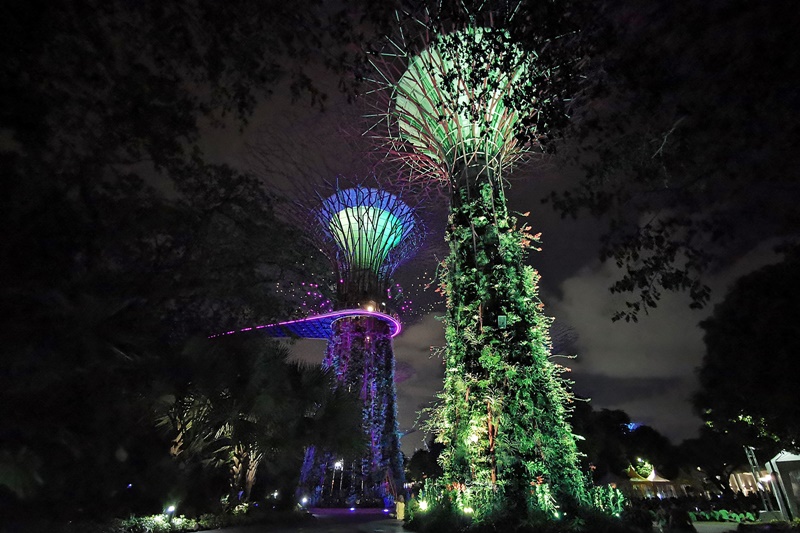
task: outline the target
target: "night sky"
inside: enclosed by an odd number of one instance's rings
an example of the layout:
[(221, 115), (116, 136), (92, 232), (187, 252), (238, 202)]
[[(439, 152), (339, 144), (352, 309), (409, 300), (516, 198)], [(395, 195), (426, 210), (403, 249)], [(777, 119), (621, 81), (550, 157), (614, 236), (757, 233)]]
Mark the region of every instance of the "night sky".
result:
[[(533, 252), (528, 261), (542, 274), (540, 293), (547, 314), (554, 317), (558, 331), (568, 330), (570, 341), (556, 346), (566, 354), (578, 356), (570, 362), (576, 395), (591, 398), (593, 408), (623, 409), (634, 422), (651, 426), (675, 443), (696, 436), (702, 421), (691, 412), (689, 397), (697, 387), (695, 372), (705, 352), (698, 323), (709, 315), (735, 278), (779, 259), (772, 251), (776, 241), (754, 240), (704, 280), (713, 290), (711, 301), (703, 310), (691, 310), (686, 294), (665, 293), (656, 308), (635, 323), (611, 322), (612, 313), (624, 308), (624, 296), (612, 295), (607, 288), (621, 275), (614, 263), (599, 263), (598, 254), (603, 222), (593, 218), (563, 219), (540, 199), (575, 180), (580, 171), (543, 157), (512, 172), (510, 209), (528, 213), (533, 232), (542, 232), (542, 252)], [(261, 107), (243, 133), (234, 130), (210, 131), (205, 146), (216, 159), (255, 172), (274, 187), (286, 189), (286, 181), (295, 180), (311, 183), (338, 175), (363, 175), (370, 162), (362, 153), (369, 148), (360, 135), (371, 125), (363, 116), (364, 108), (343, 102), (333, 85), (321, 87), (333, 95), (322, 114), (304, 102), (291, 103), (277, 95)], [(428, 406), (441, 385), (442, 361), (431, 357), (431, 348), (443, 345), (443, 325), (435, 317), (443, 315), (443, 305), (431, 290), (412, 294), (418, 308), (415, 316), (405, 318), (406, 329), (395, 341), (398, 376), (398, 403), (404, 450), (408, 455), (423, 445), (427, 437), (415, 427), (418, 410)], [(409, 290), (418, 289), (429, 281), (435, 265), (434, 253), (446, 254), (442, 231), (429, 234), (430, 247), (399, 269), (396, 278)], [(747, 49), (750, 37), (739, 26), (723, 22), (706, 30), (698, 46), (732, 50)], [(298, 357), (314, 362), (321, 360), (325, 347), (322, 341), (301, 341), (292, 349)], [(441, 228), (446, 205), (431, 206), (432, 227)], [(633, 34), (648, 25), (644, 12), (631, 19)], [(700, 92), (708, 81), (698, 69), (692, 82)], [(741, 112), (733, 107), (714, 110), (720, 117)], [(725, 65), (726, 72), (736, 76), (736, 69)], [(692, 50), (680, 52), (691, 59)]]

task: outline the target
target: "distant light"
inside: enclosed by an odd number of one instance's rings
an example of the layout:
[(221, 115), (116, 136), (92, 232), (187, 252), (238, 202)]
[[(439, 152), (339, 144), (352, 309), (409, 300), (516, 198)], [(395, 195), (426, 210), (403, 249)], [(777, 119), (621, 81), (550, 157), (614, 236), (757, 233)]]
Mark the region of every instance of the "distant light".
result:
[(170, 505), (167, 509), (168, 514), (169, 513), (173, 513), (175, 511), (175, 507), (174, 505)]
[(308, 502), (308, 498), (307, 497), (303, 497), (301, 501), (304, 505)]
[(389, 509), (384, 508), (383, 511), (384, 513), (388, 513), (389, 511)]
[(470, 507), (464, 507), (463, 510), (464, 513), (467, 514), (472, 514), (474, 510)]
[(127, 486), (127, 488), (131, 488), (133, 487), (132, 483), (129, 483)]
[(352, 506), (349, 510), (352, 512), (356, 511), (355, 510), (354, 506), (353, 508)]
[(421, 511), (426, 511), (428, 508), (428, 502), (424, 500), (419, 503), (419, 507)]
[(334, 468), (337, 470), (341, 470), (343, 467), (343, 461), (341, 460), (334, 462)]

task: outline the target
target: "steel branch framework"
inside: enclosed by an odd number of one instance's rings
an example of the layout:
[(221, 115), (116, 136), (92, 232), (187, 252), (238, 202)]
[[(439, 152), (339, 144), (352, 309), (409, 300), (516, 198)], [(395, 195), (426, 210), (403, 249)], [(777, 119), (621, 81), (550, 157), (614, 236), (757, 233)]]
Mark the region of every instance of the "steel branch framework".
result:
[[(492, 28), (468, 27), (463, 30), (443, 35), (428, 35), (429, 42), (421, 51), (415, 52), (402, 31), (397, 39), (389, 39), (381, 52), (372, 56), (371, 62), (377, 75), (371, 79), (377, 111), (373, 117), (378, 119), (369, 132), (384, 142), (387, 158), (402, 161), (416, 172), (411, 176), (433, 178), (449, 186), (458, 169), (480, 165), (500, 180), (501, 172), (530, 154), (539, 133), (536, 126), (542, 103), (536, 98), (538, 85), (543, 84), (551, 72), (538, 64), (535, 52), (524, 51), (514, 44), (506, 31)], [(518, 140), (522, 132), (526, 142)]]
[(386, 294), (391, 278), (398, 266), (416, 252), (422, 244), (425, 233), (424, 226), (415, 211), (394, 194), (378, 188), (361, 185), (342, 189), (337, 188), (330, 196), (317, 195), (320, 207), (312, 211), (315, 219), (311, 232), (315, 243), (331, 262), (338, 276), (337, 295), (337, 307), (342, 308), (362, 307), (370, 305), (377, 310), (386, 310)]

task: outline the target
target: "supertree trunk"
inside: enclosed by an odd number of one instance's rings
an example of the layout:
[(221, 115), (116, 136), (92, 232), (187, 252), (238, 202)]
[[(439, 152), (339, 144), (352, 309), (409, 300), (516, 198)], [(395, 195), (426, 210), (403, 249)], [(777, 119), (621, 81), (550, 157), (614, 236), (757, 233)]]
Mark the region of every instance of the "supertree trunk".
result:
[(394, 382), (394, 371), (395, 363), (389, 326), (384, 321), (370, 317), (342, 318), (334, 324), (323, 366), (332, 370), (339, 386), (358, 393), (362, 407), (362, 429), (367, 446), (365, 452), (359, 457), (343, 458), (334, 457), (333, 452), (322, 452), (311, 449), (307, 452), (304, 483), (309, 490), (312, 482), (318, 484), (314, 493), (322, 496), (323, 500), (329, 495), (335, 499), (341, 496), (333, 490), (325, 491), (325, 481), (328, 470), (333, 477), (335, 462), (341, 460), (343, 467), (342, 476), (349, 478), (348, 496), (365, 501), (380, 501), (385, 504), (394, 499), (397, 488), (402, 488), (404, 478), (396, 409), (396, 398)]
[(450, 247), (443, 284), (448, 303), (445, 321), (447, 341), (445, 383), (437, 422), (446, 448), (442, 456), (445, 479), (451, 489), (470, 492), (464, 500), (503, 498), (505, 508), (535, 506), (545, 511), (586, 501), (587, 495), (574, 438), (567, 420), (567, 408), (573, 398), (558, 366), (549, 360), (550, 344), (548, 333), (551, 320), (545, 316), (537, 292), (538, 274), (523, 262), (527, 249), (537, 238), (527, 233), (528, 227), (516, 228), (516, 219), (508, 214), (501, 181), (481, 161), (454, 170), (450, 220), (447, 237)]

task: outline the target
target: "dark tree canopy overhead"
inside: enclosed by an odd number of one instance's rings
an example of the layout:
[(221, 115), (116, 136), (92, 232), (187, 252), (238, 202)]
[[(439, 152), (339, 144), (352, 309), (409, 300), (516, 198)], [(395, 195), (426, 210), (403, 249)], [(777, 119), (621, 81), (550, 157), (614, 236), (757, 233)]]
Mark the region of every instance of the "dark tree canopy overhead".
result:
[(800, 447), (800, 405), (797, 400), (797, 357), (800, 350), (796, 321), (800, 313), (800, 256), (795, 249), (783, 262), (768, 266), (743, 277), (734, 284), (722, 303), (715, 307), (713, 315), (700, 324), (705, 331), (706, 353), (699, 371), (700, 390), (693, 399), (696, 410), (715, 431), (722, 433), (748, 432), (756, 445), (759, 439), (790, 449)]
[(366, 38), (367, 20), (381, 20), (382, 7), (366, 12), (359, 2), (345, 7), (314, 0), (295, 2), (236, 0), (224, 3), (202, 0), (185, 2), (69, 0), (62, 2), (12, 0), (4, 3), (0, 17), (4, 38), (0, 51), (4, 59), (0, 77), (7, 101), (0, 119), (4, 153), (7, 149), (27, 164), (26, 173), (38, 168), (85, 183), (142, 170), (141, 164), (161, 169), (172, 168), (194, 153), (202, 125), (247, 120), (257, 105), (279, 87), (322, 107), (327, 96), (310, 74), (326, 67), (341, 76), (341, 90), (353, 92), (352, 76), (346, 72), (359, 53), (357, 43)]
[[(258, 103), (284, 82), (292, 93), (320, 104), (325, 98), (306, 72), (325, 66), (340, 70), (347, 57), (327, 53), (351, 43), (363, 14), (335, 9), (323, 2), (191, 1), (187, 2), (67, 0), (63, 2), (9, 1), (1, 5), (0, 81), (5, 98), (0, 120), (0, 173), (5, 191), (0, 202), (0, 256), (0, 328), (4, 351), (0, 367), (0, 471), (14, 475), (0, 477), (0, 515), (9, 516), (4, 504), (17, 500), (71, 516), (86, 513), (135, 511), (124, 487), (150, 480), (156, 488), (148, 497), (161, 497), (171, 487), (152, 478), (175, 481), (181, 474), (169, 460), (169, 443), (154, 430), (152, 406), (157, 394), (190, 395), (209, 369), (186, 360), (174, 365), (189, 338), (279, 317), (290, 305), (271, 290), (275, 281), (303, 269), (303, 255), (288, 245), (293, 231), (274, 216), (275, 194), (256, 178), (206, 160), (199, 147), (203, 127), (243, 124)], [(224, 393), (247, 416), (245, 382), (238, 392), (233, 382)], [(264, 346), (243, 356), (277, 358), (274, 347)], [(164, 501), (146, 501), (144, 511), (155, 512)]]
[[(290, 237), (271, 212), (277, 198), (259, 181), (224, 166), (209, 164), (198, 147), (203, 127), (244, 124), (256, 106), (284, 82), (295, 96), (307, 95), (320, 106), (325, 97), (306, 72), (324, 66), (342, 74), (349, 57), (347, 45), (361, 33), (356, 26), (366, 16), (356, 4), (349, 11), (312, 0), (298, 4), (244, 0), (223, 3), (200, 0), (179, 3), (73, 0), (63, 2), (11, 1), (2, 5), (3, 61), (0, 80), (7, 99), (0, 118), (0, 159), (4, 188), (0, 221), (9, 230), (0, 243), (5, 298), (18, 299), (37, 291), (58, 290), (75, 293), (83, 282), (115, 290), (123, 301), (145, 302), (174, 321), (205, 316), (194, 332), (259, 319), (277, 310), (268, 297), (251, 309), (237, 295), (237, 288), (265, 292), (266, 285), (297, 258), (288, 258), (280, 239)], [(238, 316), (221, 317), (238, 306)]]
[(800, 68), (800, 53), (795, 45), (794, 2), (762, 2), (715, 0), (701, 2), (664, 0), (646, 3), (623, 1), (590, 3), (581, 31), (586, 49), (586, 84), (574, 101), (573, 126), (566, 131), (560, 151), (585, 170), (577, 184), (548, 198), (566, 216), (584, 211), (610, 221), (602, 250), (602, 258), (615, 261), (625, 273), (612, 287), (612, 292), (631, 293), (631, 303), (614, 317), (635, 321), (637, 314), (656, 306), (663, 291), (688, 291), (695, 307), (708, 303), (709, 290), (704, 277), (767, 239), (796, 240), (800, 231), (800, 220), (796, 206), (800, 193), (798, 178), (800, 131), (794, 118), (800, 108), (800, 91), (791, 74)]

